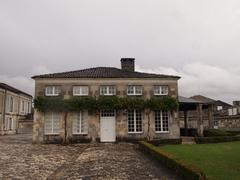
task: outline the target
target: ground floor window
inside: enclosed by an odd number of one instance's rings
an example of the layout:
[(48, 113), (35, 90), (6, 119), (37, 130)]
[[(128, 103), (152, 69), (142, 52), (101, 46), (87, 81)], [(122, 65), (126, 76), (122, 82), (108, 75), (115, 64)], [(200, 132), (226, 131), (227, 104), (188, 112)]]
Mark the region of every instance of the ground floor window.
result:
[(142, 111), (140, 110), (129, 110), (128, 113), (128, 132), (131, 133), (142, 133), (143, 129), (142, 115)]
[(83, 111), (79, 112), (73, 114), (73, 119), (72, 128), (73, 134), (87, 134), (88, 132), (88, 112), (86, 111)]
[(13, 118), (7, 117), (5, 120), (5, 130), (13, 130), (14, 128), (14, 122)]
[(165, 111), (163, 111), (157, 110), (159, 111), (155, 111), (155, 132), (168, 132), (169, 130), (169, 112)]
[(50, 135), (59, 134), (60, 128), (60, 114), (56, 112), (48, 112), (46, 113), (45, 114), (45, 133), (46, 135)]

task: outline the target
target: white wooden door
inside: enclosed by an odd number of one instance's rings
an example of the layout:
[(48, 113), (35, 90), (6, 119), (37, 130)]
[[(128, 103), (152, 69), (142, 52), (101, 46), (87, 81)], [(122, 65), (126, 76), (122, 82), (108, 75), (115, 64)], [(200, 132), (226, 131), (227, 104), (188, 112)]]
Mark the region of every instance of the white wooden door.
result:
[(116, 123), (115, 112), (113, 111), (103, 111), (101, 112), (100, 123), (100, 138), (101, 142), (115, 142), (116, 140)]

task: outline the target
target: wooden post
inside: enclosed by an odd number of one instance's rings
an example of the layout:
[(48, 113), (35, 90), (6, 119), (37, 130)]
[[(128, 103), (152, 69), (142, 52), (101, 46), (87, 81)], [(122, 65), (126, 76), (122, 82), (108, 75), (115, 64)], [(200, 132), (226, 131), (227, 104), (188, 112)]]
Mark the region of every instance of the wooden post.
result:
[(208, 114), (209, 124), (209, 128), (213, 128), (214, 124), (214, 111), (213, 113), (214, 109), (213, 104), (212, 104), (208, 106)]
[(203, 105), (202, 104), (198, 104), (197, 106), (198, 118), (198, 124), (197, 122), (198, 126), (198, 134), (199, 136), (203, 136), (203, 114), (202, 107)]
[(185, 131), (184, 129), (185, 133), (185, 134), (183, 135), (188, 136), (188, 111), (186, 110), (184, 110), (184, 125)]

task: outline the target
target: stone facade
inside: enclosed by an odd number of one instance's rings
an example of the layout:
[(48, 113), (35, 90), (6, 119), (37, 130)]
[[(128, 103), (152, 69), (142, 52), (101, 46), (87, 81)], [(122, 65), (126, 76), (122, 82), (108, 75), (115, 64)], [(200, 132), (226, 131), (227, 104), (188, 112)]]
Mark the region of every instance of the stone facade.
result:
[(29, 114), (31, 113), (32, 109), (32, 97), (29, 95), (24, 94), (12, 91), (8, 89), (0, 88), (0, 135), (9, 134), (13, 134), (17, 133), (18, 126), (18, 122), (19, 120), (24, 118)]
[[(178, 88), (176, 79), (113, 79), (109, 79), (103, 78), (105, 79), (36, 79), (35, 96), (44, 96), (46, 86), (61, 86), (61, 95), (66, 99), (70, 99), (73, 95), (73, 86), (80, 85), (87, 85), (89, 88), (89, 95), (91, 96), (98, 97), (100, 93), (99, 89), (101, 85), (114, 85), (116, 88), (116, 95), (122, 97), (127, 96), (127, 85), (143, 85), (143, 97), (147, 99), (153, 96), (153, 89), (154, 85), (167, 85), (169, 89), (169, 95), (175, 98), (179, 97), (178, 96)], [(88, 113), (88, 133), (84, 135), (72, 135), (72, 124), (73, 114), (69, 112), (70, 113), (60, 113), (60, 131), (58, 135), (45, 135), (44, 132), (44, 113), (40, 112), (35, 109), (34, 115), (33, 138), (33, 142), (37, 143), (66, 142), (75, 142), (98, 141), (100, 137), (100, 112)], [(166, 139), (171, 138), (179, 138), (180, 136), (179, 124), (177, 111), (170, 112), (169, 125), (169, 133), (155, 133), (155, 123), (154, 112), (146, 110), (144, 110), (143, 115), (143, 133), (133, 134), (128, 134), (128, 128), (127, 111), (121, 110), (116, 110), (116, 135), (119, 140), (127, 138), (139, 139), (146, 138), (162, 138)]]

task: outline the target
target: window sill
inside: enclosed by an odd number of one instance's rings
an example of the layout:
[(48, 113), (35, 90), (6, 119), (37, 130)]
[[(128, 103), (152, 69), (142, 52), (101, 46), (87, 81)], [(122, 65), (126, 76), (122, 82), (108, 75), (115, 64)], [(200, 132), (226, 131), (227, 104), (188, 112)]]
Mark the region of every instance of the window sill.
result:
[(168, 96), (170, 94), (154, 94), (154, 96)]
[(143, 132), (128, 132), (128, 134), (143, 134)]
[(88, 133), (72, 133), (72, 135), (88, 135)]
[(156, 134), (168, 134), (170, 132), (168, 131), (155, 131)]

